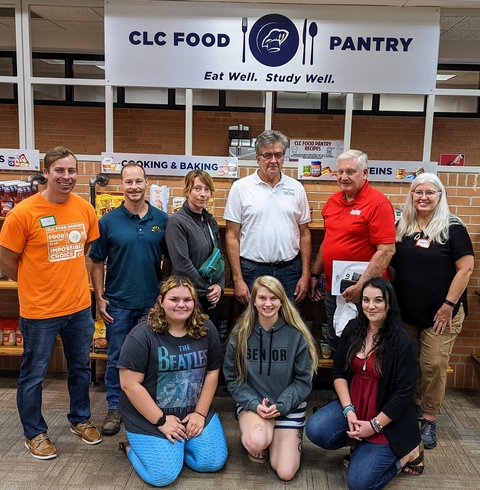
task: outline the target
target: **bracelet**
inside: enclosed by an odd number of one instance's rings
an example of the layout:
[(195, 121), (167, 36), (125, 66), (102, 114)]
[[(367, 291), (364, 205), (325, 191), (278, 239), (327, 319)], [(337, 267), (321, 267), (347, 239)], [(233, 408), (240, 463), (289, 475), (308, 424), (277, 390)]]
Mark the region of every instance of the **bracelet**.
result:
[(312, 272), (311, 271), (310, 276), (313, 278), (319, 279), (321, 275), (320, 274), (316, 274)]
[(375, 433), (380, 433), (383, 431), (383, 427), (379, 422), (376, 417), (373, 417), (370, 421), (371, 426)]
[(354, 411), (355, 413), (355, 409), (354, 405), (350, 404), (343, 407), (343, 413), (344, 417), (346, 417), (348, 412), (350, 411)]
[(444, 304), (448, 304), (447, 305), (452, 307), (453, 308), (457, 307), (456, 306), (456, 304), (452, 302), (447, 299), (445, 299), (444, 302)]
[(196, 413), (200, 415), (205, 418), (207, 417), (199, 412), (195, 411), (193, 412)]

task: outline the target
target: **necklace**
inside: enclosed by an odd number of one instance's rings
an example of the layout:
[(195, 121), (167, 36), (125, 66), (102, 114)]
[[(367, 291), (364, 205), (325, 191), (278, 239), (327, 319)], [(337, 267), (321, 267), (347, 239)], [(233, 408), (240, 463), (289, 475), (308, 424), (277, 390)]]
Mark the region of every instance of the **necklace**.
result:
[(417, 226), (420, 231), (415, 234), (413, 238), (415, 240), (413, 241), (418, 241), (422, 236), (425, 237), (427, 236), (425, 234), (424, 236), (424, 231), (423, 231), (428, 224), (428, 220), (424, 225), (425, 226), (421, 227), (419, 222), (417, 222)]
[(366, 365), (369, 358), (372, 354), (374, 352), (375, 348), (373, 345), (372, 348), (366, 354), (366, 349), (364, 348), (363, 352), (364, 354), (362, 371), (366, 371)]

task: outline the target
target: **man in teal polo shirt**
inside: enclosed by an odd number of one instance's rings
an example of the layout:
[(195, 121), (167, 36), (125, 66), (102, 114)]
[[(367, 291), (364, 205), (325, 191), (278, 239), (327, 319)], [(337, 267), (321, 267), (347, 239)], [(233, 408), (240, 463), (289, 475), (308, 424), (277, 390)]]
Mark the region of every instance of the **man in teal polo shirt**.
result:
[[(128, 333), (148, 312), (155, 303), (159, 293), (159, 284), (162, 279), (161, 263), (163, 250), (165, 228), (168, 217), (166, 213), (150, 205), (145, 199), (148, 180), (142, 167), (135, 163), (128, 163), (122, 168), (120, 186), (124, 193), (124, 200), (120, 206), (103, 217), (99, 222), (100, 236), (92, 245), (89, 256), (92, 260), (91, 269), (91, 276), (96, 298), (98, 311), (106, 326), (108, 345), (108, 358), (105, 377), (107, 396), (108, 412), (102, 427), (102, 434), (113, 435), (120, 431), (119, 397), (121, 392), (117, 363), (122, 345)], [(104, 274), (105, 262), (107, 266), (104, 289)]]

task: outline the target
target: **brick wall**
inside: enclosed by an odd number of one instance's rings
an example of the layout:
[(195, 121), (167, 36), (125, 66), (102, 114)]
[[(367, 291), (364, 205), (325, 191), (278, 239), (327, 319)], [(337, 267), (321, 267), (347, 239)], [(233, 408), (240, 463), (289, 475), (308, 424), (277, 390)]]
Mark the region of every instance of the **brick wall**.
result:
[[(450, 363), (456, 372), (447, 379), (449, 386), (471, 388), (480, 386), (480, 368), (474, 366), (469, 356), (473, 352), (480, 354), (480, 298), (473, 293), (476, 289), (480, 291), (480, 195), (478, 174), (472, 173), (439, 174), (446, 187), (451, 210), (462, 218), (468, 227), (477, 256), (469, 288), (469, 303), (470, 313), (456, 343)], [(114, 113), (115, 136), (115, 150), (124, 152), (180, 154), (184, 153), (184, 112), (136, 109), (116, 109)], [(67, 144), (75, 153), (100, 154), (105, 148), (105, 110), (96, 108), (60, 107), (35, 106), (36, 147), (43, 153), (56, 144)], [(422, 160), (424, 121), (421, 117), (387, 117), (355, 116), (353, 120), (352, 146), (367, 151), (371, 159), (399, 160)], [(250, 126), (252, 135), (256, 136), (263, 130), (264, 114), (209, 112), (194, 112), (194, 154), (213, 155), (226, 155), (228, 151), (228, 126), (240, 123)], [(479, 165), (480, 120), (457, 118), (435, 119), (432, 147), (432, 160), (438, 160), (440, 153), (465, 153), (467, 165)], [(292, 138), (343, 139), (343, 116), (283, 115), (276, 114), (272, 126)], [(18, 147), (18, 130), (16, 106), (0, 105), (2, 140), (2, 147)], [(335, 183), (304, 182), (313, 211), (313, 220), (320, 220), (322, 207), (326, 200), (337, 188)], [(89, 181), (100, 169), (100, 163), (81, 162), (79, 168), (79, 180), (76, 191), (88, 200)], [(395, 207), (401, 207), (408, 185), (395, 183), (374, 183), (374, 187), (385, 193)], [(216, 183), (215, 216), (222, 217), (231, 180), (219, 179)], [(0, 294), (0, 317), (15, 315), (18, 307), (15, 293), (2, 290)], [(182, 196), (182, 180), (174, 177), (153, 177), (149, 182), (170, 186), (172, 196)], [(11, 171), (2, 171), (0, 178), (4, 180), (27, 177)], [(314, 232), (314, 254), (318, 249), (322, 233)], [(306, 308), (320, 319), (323, 314), (316, 305)], [(105, 191), (118, 190), (117, 179), (113, 179)], [(0, 370), (7, 362), (14, 368), (16, 361), (0, 358)], [(240, 168), (240, 177), (250, 174), (254, 169)], [(295, 177), (295, 171), (287, 168), (287, 173)]]
[[(43, 152), (58, 144), (65, 144), (78, 154), (99, 154), (105, 150), (105, 110), (101, 108), (54, 106), (36, 106), (34, 111), (36, 147)], [(180, 110), (114, 109), (114, 144), (116, 151), (126, 152), (184, 154), (184, 130), (185, 112)], [(397, 160), (421, 160), (423, 152), (424, 118), (418, 117), (357, 116), (353, 116), (352, 131), (352, 147), (364, 149), (372, 159)], [(193, 122), (193, 153), (200, 155), (226, 155), (228, 151), (228, 126), (241, 123), (250, 127), (252, 136), (258, 135), (264, 128), (264, 115), (256, 113), (201, 111), (195, 111)], [(431, 160), (438, 161), (440, 153), (465, 153), (467, 165), (480, 165), (480, 147), (478, 143), (480, 132), (480, 119), (452, 118), (435, 118), (434, 125)], [(283, 132), (290, 138), (343, 139), (344, 116), (338, 115), (319, 115), (275, 114), (271, 126)], [(0, 104), (0, 129), (2, 136), (1, 147), (15, 149), (18, 145), (18, 120), (16, 105)]]

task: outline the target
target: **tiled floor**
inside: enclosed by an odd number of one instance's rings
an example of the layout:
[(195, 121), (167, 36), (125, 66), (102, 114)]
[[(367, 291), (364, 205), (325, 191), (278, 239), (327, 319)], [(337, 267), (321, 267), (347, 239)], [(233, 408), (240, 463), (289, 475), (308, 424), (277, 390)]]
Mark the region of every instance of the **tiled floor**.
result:
[[(151, 488), (138, 477), (124, 455), (118, 448), (118, 442), (125, 438), (122, 430), (118, 435), (107, 438), (98, 446), (88, 446), (70, 432), (66, 417), (69, 403), (65, 376), (49, 376), (44, 383), (44, 415), (49, 425), (49, 434), (58, 451), (58, 456), (55, 460), (42, 461), (34, 459), (27, 453), (16, 408), (16, 373), (0, 372), (0, 489), (142, 489)], [(347, 489), (341, 463), (346, 450), (331, 453), (321, 450), (305, 440), (301, 468), (293, 481), (287, 483), (279, 480), (269, 464), (259, 465), (249, 461), (241, 445), (238, 428), (233, 416), (234, 403), (228, 394), (219, 388), (213, 404), (224, 425), (229, 447), (229, 458), (223, 470), (214, 474), (199, 474), (185, 468), (176, 482), (169, 487), (173, 489), (210, 489), (227, 490), (231, 489), (254, 490), (283, 489), (332, 490)], [(413, 489), (431, 490), (446, 489), (476, 490), (480, 488), (480, 392), (476, 390), (448, 390), (438, 427), (439, 445), (426, 453), (426, 468), (422, 476), (399, 475), (387, 488), (391, 489)], [(91, 389), (91, 404), (94, 423), (101, 425), (106, 411), (104, 384)], [(309, 399), (309, 411), (313, 405), (325, 403), (330, 395), (329, 390), (316, 388)]]

